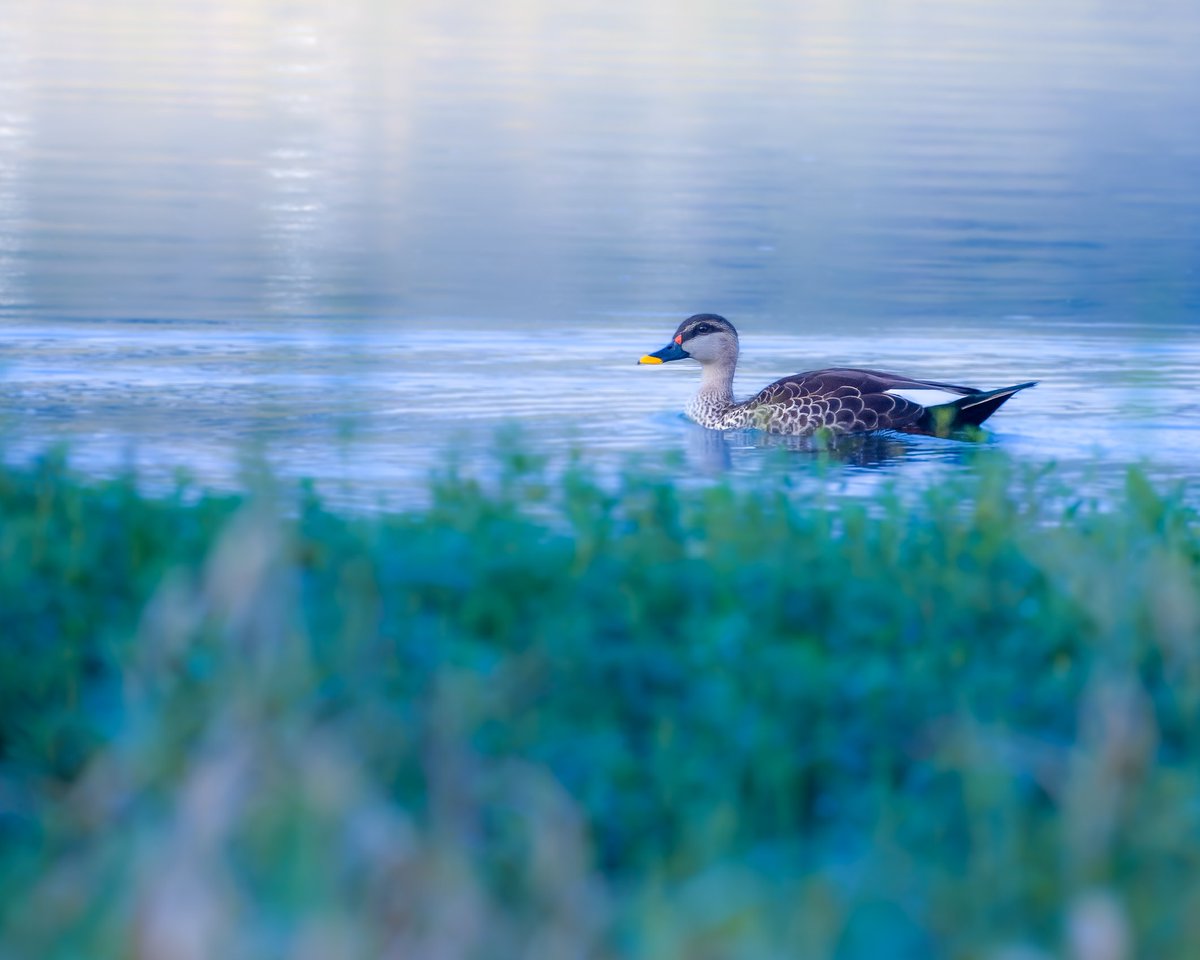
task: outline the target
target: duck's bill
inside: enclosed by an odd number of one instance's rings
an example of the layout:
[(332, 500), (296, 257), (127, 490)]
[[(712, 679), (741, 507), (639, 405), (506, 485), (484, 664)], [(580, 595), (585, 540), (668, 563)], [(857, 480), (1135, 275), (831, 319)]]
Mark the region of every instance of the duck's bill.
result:
[(642, 357), (637, 361), (641, 364), (659, 364), (672, 361), (685, 359), (688, 355), (678, 343), (672, 343), (660, 350)]

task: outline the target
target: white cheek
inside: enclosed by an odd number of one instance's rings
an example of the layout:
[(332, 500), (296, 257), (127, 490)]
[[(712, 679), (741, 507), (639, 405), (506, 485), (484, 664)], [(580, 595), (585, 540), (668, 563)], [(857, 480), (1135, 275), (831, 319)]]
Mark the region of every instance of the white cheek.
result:
[(714, 337), (710, 334), (691, 338), (683, 344), (683, 348), (695, 359), (711, 359), (717, 355), (719, 346)]
[(952, 402), (961, 399), (963, 395), (959, 393), (929, 388), (925, 389), (919, 388), (895, 388), (884, 391), (888, 394), (898, 396), (926, 407), (930, 407)]

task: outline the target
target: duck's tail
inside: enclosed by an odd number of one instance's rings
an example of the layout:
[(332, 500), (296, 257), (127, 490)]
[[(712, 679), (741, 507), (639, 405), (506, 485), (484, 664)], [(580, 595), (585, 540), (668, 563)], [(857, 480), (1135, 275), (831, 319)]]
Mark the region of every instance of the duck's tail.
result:
[(1029, 381), (1017, 385), (969, 394), (951, 402), (926, 408), (926, 425), (929, 432), (939, 435), (944, 435), (964, 427), (979, 426), (1012, 396), (1021, 391), (1036, 385), (1039, 381)]

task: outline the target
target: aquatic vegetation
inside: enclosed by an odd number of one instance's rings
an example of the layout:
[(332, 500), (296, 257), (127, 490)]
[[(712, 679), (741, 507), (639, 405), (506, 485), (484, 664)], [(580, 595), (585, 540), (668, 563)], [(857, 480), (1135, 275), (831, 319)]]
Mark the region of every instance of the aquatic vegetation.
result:
[[(682, 490), (646, 474), (603, 484), (580, 466), (554, 479), (514, 454), (491, 489), (447, 471), (432, 480), (427, 508), (370, 516), (331, 509), (309, 490), (292, 497), (140, 494), (134, 480), (81, 481), (58, 458), (0, 472), (0, 957), (505, 956), (985, 957), (1050, 955), (1186, 957), (1196, 939), (1200, 893), (1200, 527), (1181, 495), (1155, 489), (1134, 470), (1121, 501), (1102, 508), (996, 458), (919, 491), (815, 503), (778, 483)], [(1097, 940), (1128, 952), (1087, 953)]]

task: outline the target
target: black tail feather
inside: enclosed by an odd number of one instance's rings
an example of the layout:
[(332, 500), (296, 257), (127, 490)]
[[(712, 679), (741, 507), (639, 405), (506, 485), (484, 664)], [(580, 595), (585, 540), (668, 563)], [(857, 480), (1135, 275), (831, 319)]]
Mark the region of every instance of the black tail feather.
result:
[(940, 435), (964, 427), (979, 426), (1012, 396), (1022, 390), (1035, 386), (1038, 381), (1030, 381), (1012, 386), (970, 394), (952, 402), (931, 407), (926, 410), (929, 430)]

